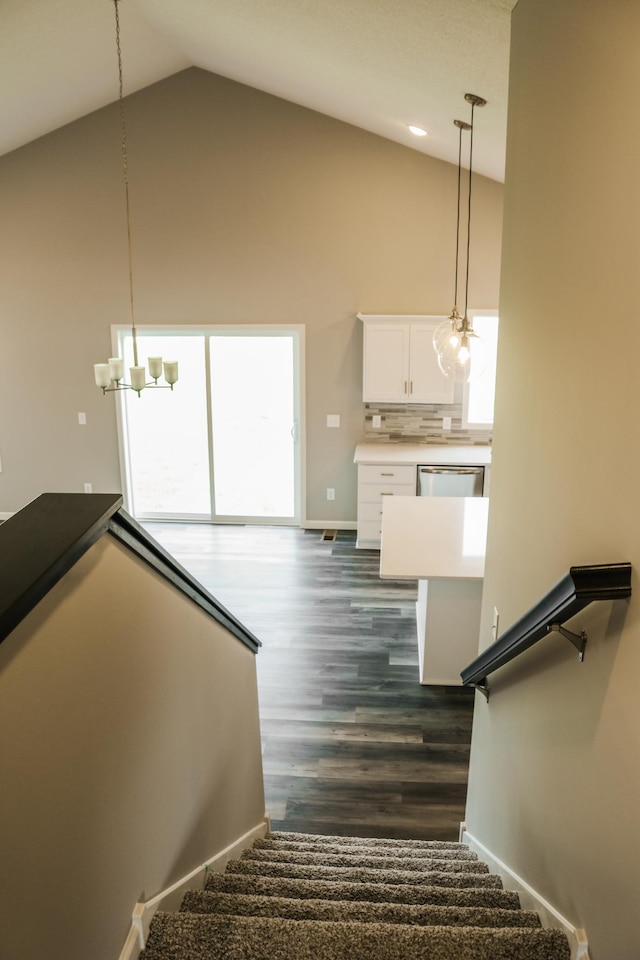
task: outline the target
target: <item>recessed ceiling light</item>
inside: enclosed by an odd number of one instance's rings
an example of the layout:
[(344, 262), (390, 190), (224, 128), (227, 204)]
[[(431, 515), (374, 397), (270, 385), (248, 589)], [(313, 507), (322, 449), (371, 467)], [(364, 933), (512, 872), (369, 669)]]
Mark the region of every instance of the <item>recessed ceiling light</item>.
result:
[(413, 135), (420, 137), (428, 135), (428, 132), (424, 129), (416, 125), (408, 124), (408, 128)]

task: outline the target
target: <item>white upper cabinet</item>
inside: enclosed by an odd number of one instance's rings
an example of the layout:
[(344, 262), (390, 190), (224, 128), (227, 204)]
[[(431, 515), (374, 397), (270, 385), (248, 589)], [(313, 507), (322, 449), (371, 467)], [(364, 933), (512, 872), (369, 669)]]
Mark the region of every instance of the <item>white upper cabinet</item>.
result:
[(436, 327), (444, 318), (431, 316), (394, 316), (357, 314), (363, 322), (364, 332), (363, 382), (363, 402), (453, 404), (454, 383), (440, 372), (432, 342), (433, 333)]

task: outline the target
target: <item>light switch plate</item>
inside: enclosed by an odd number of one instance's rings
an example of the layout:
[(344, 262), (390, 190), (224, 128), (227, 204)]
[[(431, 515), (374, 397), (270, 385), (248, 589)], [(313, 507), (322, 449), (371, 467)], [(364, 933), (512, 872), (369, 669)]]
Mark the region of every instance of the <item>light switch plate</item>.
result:
[(327, 427), (334, 428), (340, 428), (340, 415), (336, 414), (332, 415), (327, 415), (326, 421)]
[(373, 415), (372, 418), (372, 427), (376, 429), (381, 429), (382, 419), (381, 415)]
[(442, 427), (444, 431), (450, 431), (452, 424), (452, 418), (449, 416), (444, 416), (442, 419)]

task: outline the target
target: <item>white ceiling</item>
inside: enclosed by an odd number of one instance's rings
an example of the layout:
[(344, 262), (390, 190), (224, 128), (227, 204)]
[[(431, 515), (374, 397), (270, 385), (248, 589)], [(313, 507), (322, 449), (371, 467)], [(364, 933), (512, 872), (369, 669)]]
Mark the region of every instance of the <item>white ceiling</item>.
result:
[[(125, 94), (193, 65), (241, 82), (347, 122), (442, 159), (457, 162), (458, 133), (452, 120), (469, 119), (470, 109), (463, 96), (467, 91), (486, 98), (488, 105), (475, 113), (474, 169), (497, 180), (504, 179), (510, 15), (516, 0), (119, 0)], [(118, 89), (113, 0), (0, 0), (0, 155), (7, 152), (117, 99)], [(431, 135), (418, 140), (407, 131), (406, 123), (422, 125)]]

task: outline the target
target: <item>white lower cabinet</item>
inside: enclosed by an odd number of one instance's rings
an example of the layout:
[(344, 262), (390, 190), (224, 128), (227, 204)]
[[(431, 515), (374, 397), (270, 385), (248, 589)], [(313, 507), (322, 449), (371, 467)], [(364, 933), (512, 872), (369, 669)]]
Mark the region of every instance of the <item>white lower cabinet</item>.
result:
[(416, 496), (416, 465), (390, 466), (386, 464), (366, 464), (358, 466), (358, 490), (357, 547), (379, 549), (381, 540), (383, 496)]

